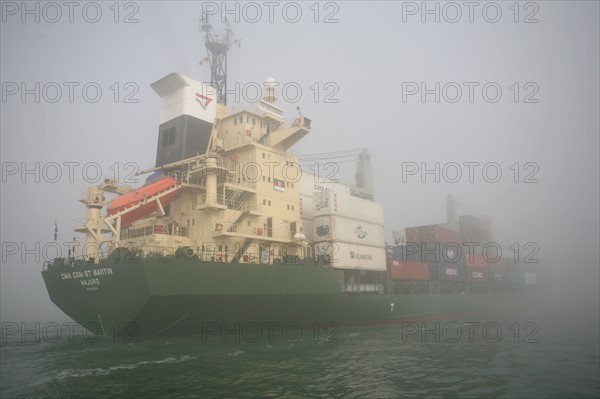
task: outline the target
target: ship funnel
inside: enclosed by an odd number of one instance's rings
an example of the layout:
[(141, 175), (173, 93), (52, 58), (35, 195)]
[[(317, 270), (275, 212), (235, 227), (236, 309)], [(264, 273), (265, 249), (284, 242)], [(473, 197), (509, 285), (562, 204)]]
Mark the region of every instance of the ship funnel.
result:
[(265, 91), (265, 95), (263, 98), (264, 101), (268, 103), (273, 103), (278, 99), (275, 95), (275, 88), (278, 84), (278, 83), (274, 78), (270, 77), (266, 79), (265, 79), (264, 83)]
[(218, 96), (216, 88), (178, 73), (172, 73), (150, 85), (161, 98), (160, 123), (157, 144), (156, 167), (162, 166), (195, 156), (199, 154), (206, 154), (209, 144), (217, 109), (216, 105)]

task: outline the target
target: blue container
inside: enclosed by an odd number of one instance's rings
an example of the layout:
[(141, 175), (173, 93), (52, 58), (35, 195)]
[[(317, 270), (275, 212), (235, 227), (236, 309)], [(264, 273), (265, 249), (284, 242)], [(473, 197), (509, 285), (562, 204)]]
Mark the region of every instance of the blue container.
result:
[(414, 244), (401, 245), (389, 248), (391, 249), (390, 257), (395, 260), (406, 262), (412, 261), (417, 262), (422, 262), (420, 249), (418, 244)]
[(524, 271), (520, 270), (512, 270), (510, 273), (510, 280), (512, 283), (521, 284), (525, 284), (525, 276)]
[(440, 281), (465, 281), (465, 266), (460, 263), (441, 262), (434, 264), (437, 269), (437, 279)]

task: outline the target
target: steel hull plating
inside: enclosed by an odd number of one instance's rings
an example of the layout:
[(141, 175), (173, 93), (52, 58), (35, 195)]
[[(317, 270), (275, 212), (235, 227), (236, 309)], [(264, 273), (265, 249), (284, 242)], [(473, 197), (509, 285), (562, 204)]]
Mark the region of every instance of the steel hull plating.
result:
[(169, 261), (131, 259), (130, 262), (103, 261), (99, 265), (79, 264), (72, 266), (52, 267), (42, 272), (51, 300), (72, 319), (94, 333), (107, 334), (111, 331), (131, 329), (142, 335), (200, 332), (207, 323), (250, 323), (283, 325), (289, 323), (308, 325), (331, 322), (342, 325), (384, 322), (420, 317), (489, 309), (505, 303), (511, 294), (458, 294), (390, 295), (368, 294), (350, 295), (343, 292), (335, 270), (329, 267), (310, 265), (274, 265), (221, 263), (176, 259)]

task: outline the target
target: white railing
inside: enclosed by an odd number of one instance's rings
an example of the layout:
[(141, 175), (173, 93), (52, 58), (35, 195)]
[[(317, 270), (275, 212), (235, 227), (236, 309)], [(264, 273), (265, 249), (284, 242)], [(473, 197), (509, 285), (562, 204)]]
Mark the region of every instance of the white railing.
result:
[(383, 285), (379, 284), (368, 284), (347, 284), (345, 290), (346, 292), (363, 293), (373, 293), (377, 292), (378, 293), (383, 294), (384, 289)]
[(186, 227), (179, 226), (165, 225), (155, 225), (138, 228), (126, 229), (121, 230), (121, 234), (120, 238), (123, 240), (145, 236), (155, 234), (159, 234), (177, 236), (186, 237), (188, 236), (188, 232)]

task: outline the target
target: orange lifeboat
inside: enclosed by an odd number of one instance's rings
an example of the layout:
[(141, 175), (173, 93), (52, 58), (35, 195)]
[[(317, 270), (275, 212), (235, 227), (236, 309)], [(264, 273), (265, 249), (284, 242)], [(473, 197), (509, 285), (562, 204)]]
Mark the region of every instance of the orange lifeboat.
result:
[[(130, 212), (123, 214), (121, 218), (121, 227), (125, 227), (133, 223), (138, 220), (150, 215), (158, 211), (158, 207), (156, 201), (151, 198), (155, 195), (176, 185), (176, 181), (169, 177), (167, 177), (151, 183), (120, 196), (112, 200), (107, 210), (108, 214), (113, 215), (134, 205), (142, 204), (142, 206)], [(163, 207), (168, 205), (178, 193), (180, 189), (173, 191), (166, 195), (160, 198), (160, 202)]]

